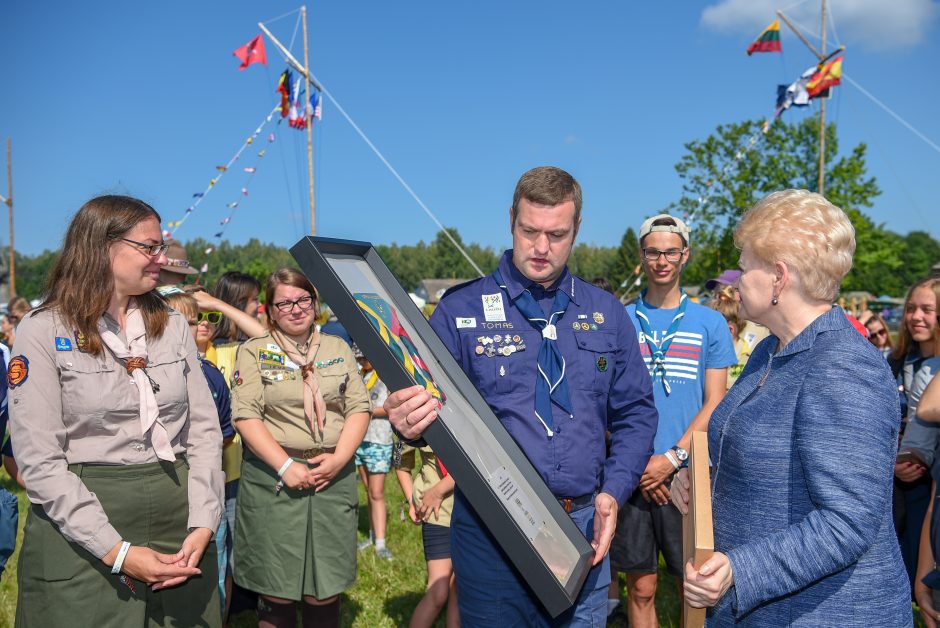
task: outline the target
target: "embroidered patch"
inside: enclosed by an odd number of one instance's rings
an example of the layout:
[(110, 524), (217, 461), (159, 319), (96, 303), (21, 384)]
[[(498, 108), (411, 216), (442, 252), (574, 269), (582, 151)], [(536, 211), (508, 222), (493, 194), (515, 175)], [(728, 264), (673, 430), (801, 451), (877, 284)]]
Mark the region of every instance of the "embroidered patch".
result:
[(19, 355), (11, 359), (8, 368), (8, 385), (11, 390), (26, 381), (28, 377), (28, 360), (24, 355)]
[(75, 332), (76, 344), (79, 351), (84, 352), (88, 351), (88, 341), (86, 336), (81, 332)]
[(72, 351), (72, 346), (70, 338), (60, 337), (55, 337), (55, 347), (56, 351)]
[(239, 386), (242, 385), (243, 381), (241, 377), (240, 376), (240, 371), (236, 369), (233, 374), (233, 382), (235, 386)]
[(323, 361), (319, 361), (315, 363), (316, 368), (324, 368), (335, 364), (344, 362), (344, 357), (337, 357), (327, 360)]
[(504, 322), (506, 319), (502, 297), (502, 293), (496, 293), (494, 294), (485, 294), (481, 295), (484, 317), (487, 322)]
[(457, 317), (455, 320), (456, 326), (458, 329), (469, 328), (477, 328), (476, 317)]
[(606, 372), (608, 368), (608, 359), (604, 356), (599, 356), (596, 363), (598, 371), (602, 372)]
[(282, 353), (263, 350), (259, 350), (258, 355), (258, 361), (263, 364), (274, 364), (284, 366), (286, 359), (286, 355)]

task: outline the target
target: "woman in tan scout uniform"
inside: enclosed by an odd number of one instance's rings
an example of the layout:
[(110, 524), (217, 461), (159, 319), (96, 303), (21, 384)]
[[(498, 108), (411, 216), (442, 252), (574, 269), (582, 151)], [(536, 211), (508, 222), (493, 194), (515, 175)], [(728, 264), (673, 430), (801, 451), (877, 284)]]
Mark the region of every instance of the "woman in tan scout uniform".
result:
[(103, 196), (87, 202), (71, 221), (61, 253), (50, 274), (45, 304), (20, 323), (9, 371), (10, 413), (17, 458), (31, 503), (19, 564), (16, 627), (189, 625), (216, 626), (220, 625), (215, 548), (210, 544), (222, 512), (221, 436), (217, 414), (185, 319), (168, 308), (156, 291), (160, 266), (166, 259), (158, 215), (147, 203), (125, 196)]
[(350, 348), (341, 338), (317, 332), (314, 322), (317, 312), (316, 291), (303, 274), (287, 267), (270, 275), (266, 288), (266, 304), (271, 332), (247, 341), (239, 348), (234, 376), (232, 415), (246, 445), (236, 509), (235, 579), (241, 586), (260, 593), (258, 613), (261, 628), (295, 626), (295, 602), (303, 599), (303, 626), (339, 626), (339, 595), (355, 581), (358, 502), (353, 455), (364, 435), (369, 421), (370, 401)]

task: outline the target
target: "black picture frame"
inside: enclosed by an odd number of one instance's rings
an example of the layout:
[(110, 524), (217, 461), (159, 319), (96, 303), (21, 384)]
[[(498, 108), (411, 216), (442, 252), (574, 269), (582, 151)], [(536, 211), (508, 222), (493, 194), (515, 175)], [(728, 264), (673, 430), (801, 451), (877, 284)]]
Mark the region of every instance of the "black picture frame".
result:
[(445, 399), (437, 420), (422, 435), (452, 473), (461, 490), (503, 550), (551, 616), (556, 617), (573, 605), (589, 572), (594, 550), (488, 405), (370, 243), (319, 237), (305, 236), (290, 249), (290, 253), (370, 361), (390, 391), (413, 386), (416, 380), (377, 329), (376, 316), (365, 314), (380, 308), (388, 315), (389, 311), (380, 301), (385, 301), (397, 315), (397, 322), (409, 337), (399, 346), (400, 350), (409, 344), (419, 350), (411, 369), (427, 375)]

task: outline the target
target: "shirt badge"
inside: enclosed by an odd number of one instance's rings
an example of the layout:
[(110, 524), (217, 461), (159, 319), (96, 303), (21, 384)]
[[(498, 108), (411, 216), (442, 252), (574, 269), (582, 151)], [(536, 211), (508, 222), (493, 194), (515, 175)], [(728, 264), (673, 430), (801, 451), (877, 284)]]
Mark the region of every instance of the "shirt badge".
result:
[(598, 371), (602, 372), (606, 372), (609, 365), (606, 356), (602, 356), (598, 357), (596, 363)]
[(65, 337), (55, 337), (55, 347), (56, 351), (72, 351), (72, 347), (71, 340)]
[(481, 295), (484, 317), (487, 322), (502, 322), (506, 320), (502, 297), (502, 293), (496, 293), (494, 294), (485, 294)]
[(11, 359), (8, 368), (8, 385), (11, 390), (27, 380), (29, 367), (27, 358), (21, 354)]
[(457, 317), (455, 320), (457, 329), (470, 328), (477, 328), (476, 317)]
[(600, 312), (594, 312), (592, 316), (595, 323), (599, 325), (604, 323), (605, 319), (603, 314)]
[(242, 385), (243, 381), (241, 377), (240, 376), (240, 371), (236, 369), (233, 374), (233, 382), (235, 386), (239, 386)]
[(75, 332), (76, 345), (79, 350), (83, 352), (87, 352), (88, 348), (88, 342), (87, 338), (84, 333), (80, 332)]
[(590, 329), (590, 324), (584, 322), (580, 324), (582, 331), (589, 331)]

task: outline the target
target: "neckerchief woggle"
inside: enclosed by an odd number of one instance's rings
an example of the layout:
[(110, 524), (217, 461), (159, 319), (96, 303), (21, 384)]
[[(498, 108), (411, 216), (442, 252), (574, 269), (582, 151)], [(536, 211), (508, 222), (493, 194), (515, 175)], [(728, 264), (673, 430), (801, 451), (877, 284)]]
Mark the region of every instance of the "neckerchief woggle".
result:
[[(570, 301), (570, 296), (561, 289), (557, 289), (551, 311), (548, 319), (527, 287), (513, 300), (514, 304), (534, 328), (541, 332), (542, 338), (537, 360), (538, 366), (535, 393), (535, 414), (545, 429), (548, 437), (553, 437), (552, 403), (554, 402), (572, 417), (570, 398), (565, 373), (565, 361), (557, 344), (557, 329), (554, 323), (563, 316)], [(498, 268), (493, 275), (500, 287), (506, 291), (506, 286)]]
[(680, 322), (684, 316), (688, 302), (687, 294), (680, 288), (680, 303), (677, 311), (666, 333), (657, 345), (654, 341), (647, 309), (645, 304), (646, 288), (642, 291), (636, 305), (636, 314), (651, 354), (649, 369), (650, 374), (654, 379), (657, 374), (661, 375), (663, 385), (667, 395), (671, 393), (671, 388), (666, 377), (667, 373), (665, 356), (679, 328)]

